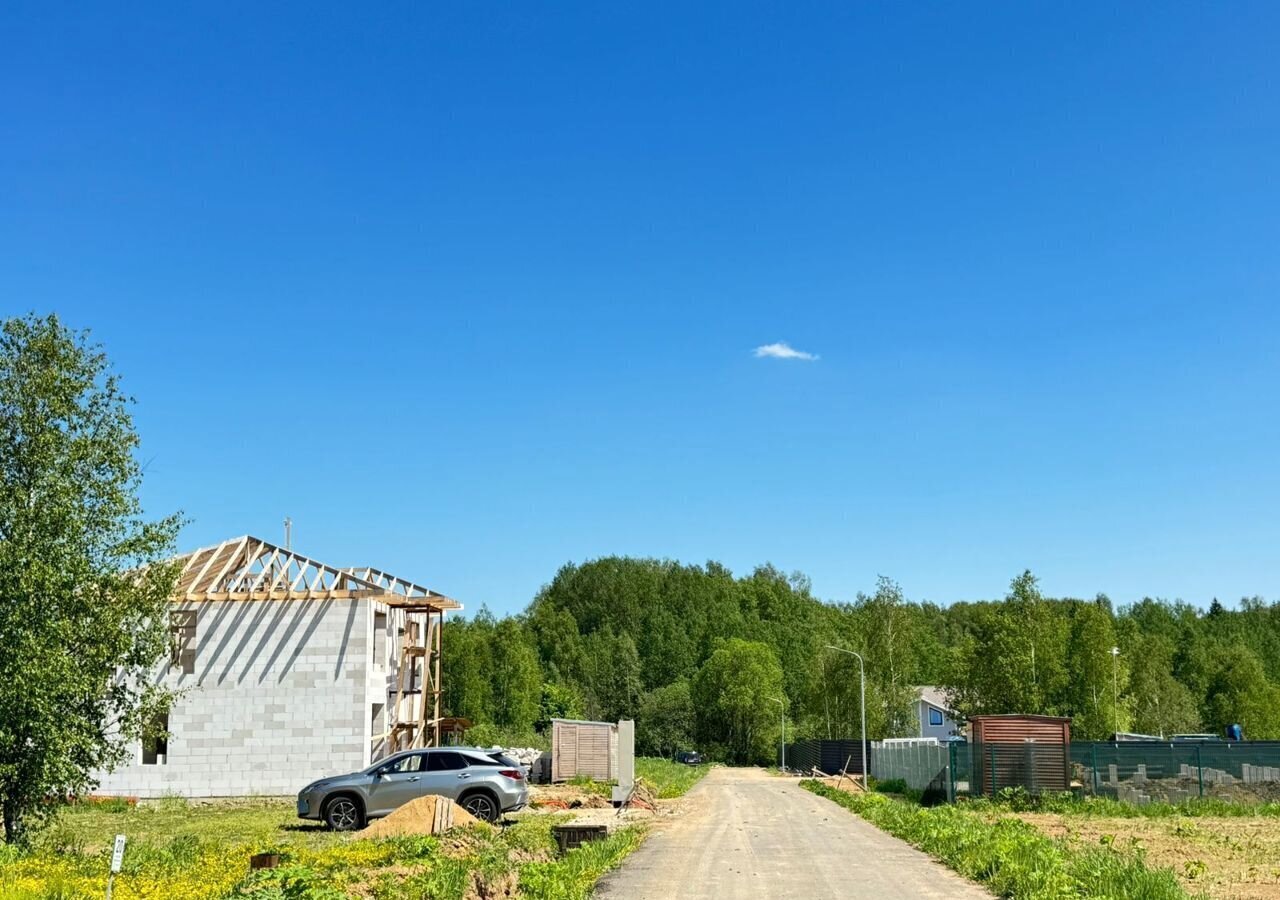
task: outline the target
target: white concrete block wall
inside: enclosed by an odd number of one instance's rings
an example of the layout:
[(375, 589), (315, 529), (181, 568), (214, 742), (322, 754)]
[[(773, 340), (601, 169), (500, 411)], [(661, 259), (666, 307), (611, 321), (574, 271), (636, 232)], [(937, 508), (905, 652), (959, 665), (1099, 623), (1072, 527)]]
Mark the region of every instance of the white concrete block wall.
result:
[(141, 747), (133, 747), (135, 761), (101, 777), (97, 793), (140, 797), (290, 795), (315, 778), (357, 770), (369, 763), (370, 703), (379, 702), (369, 676), (374, 604), (366, 600), (294, 601), (235, 601), (174, 605), (174, 609), (194, 609), (197, 613), (195, 674), (182, 676), (165, 665), (156, 679), (184, 693), (170, 713), (167, 760), (164, 764), (142, 765)]

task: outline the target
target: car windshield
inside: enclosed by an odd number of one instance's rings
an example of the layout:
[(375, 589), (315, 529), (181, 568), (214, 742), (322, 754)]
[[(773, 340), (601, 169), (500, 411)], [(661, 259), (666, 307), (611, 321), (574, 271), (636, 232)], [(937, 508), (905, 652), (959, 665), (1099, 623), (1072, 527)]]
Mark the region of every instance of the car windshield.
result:
[(495, 752), (487, 754), (489, 758), (505, 766), (516, 768), (522, 768), (521, 764), (510, 756), (500, 752)]

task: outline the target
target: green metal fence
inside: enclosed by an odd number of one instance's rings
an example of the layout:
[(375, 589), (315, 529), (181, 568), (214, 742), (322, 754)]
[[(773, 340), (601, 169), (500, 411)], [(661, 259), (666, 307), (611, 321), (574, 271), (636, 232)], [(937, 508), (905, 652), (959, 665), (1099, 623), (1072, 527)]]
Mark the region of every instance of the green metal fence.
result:
[(980, 796), (995, 797), (1008, 788), (1025, 790), (1029, 794), (1070, 791), (1078, 795), (1108, 797), (1135, 804), (1154, 802), (1176, 803), (1203, 797), (1243, 803), (1280, 802), (1280, 742), (1176, 741), (1076, 742), (1066, 746), (1031, 742), (1014, 744), (931, 744), (926, 741), (887, 741), (871, 743), (870, 762), (871, 776), (880, 781), (900, 780), (934, 801)]
[[(1154, 802), (1177, 803), (1205, 796), (1240, 803), (1280, 802), (1280, 742), (1174, 741), (1075, 742), (1067, 746), (1034, 743), (1016, 744), (952, 744), (948, 749), (948, 797), (995, 796), (1004, 788), (1021, 788), (1031, 795), (1068, 790), (1079, 795), (1108, 797), (1135, 804)], [(875, 757), (873, 772), (886, 761)]]
[(1243, 741), (1165, 742), (1076, 742), (1069, 748), (1076, 790), (1088, 795), (1107, 796), (1131, 803), (1164, 802), (1178, 803), (1192, 798), (1209, 797), (1238, 802), (1280, 801), (1280, 742)]

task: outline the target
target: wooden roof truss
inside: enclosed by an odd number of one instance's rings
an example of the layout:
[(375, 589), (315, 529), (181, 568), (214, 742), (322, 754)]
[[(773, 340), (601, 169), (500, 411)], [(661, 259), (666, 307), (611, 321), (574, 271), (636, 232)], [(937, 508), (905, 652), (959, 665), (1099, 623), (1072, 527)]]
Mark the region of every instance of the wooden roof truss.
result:
[(252, 536), (245, 536), (192, 552), (179, 560), (184, 563), (175, 600), (236, 600), (369, 598), (405, 609), (457, 610), (463, 608), (456, 601), (427, 588), (370, 567), (333, 567)]

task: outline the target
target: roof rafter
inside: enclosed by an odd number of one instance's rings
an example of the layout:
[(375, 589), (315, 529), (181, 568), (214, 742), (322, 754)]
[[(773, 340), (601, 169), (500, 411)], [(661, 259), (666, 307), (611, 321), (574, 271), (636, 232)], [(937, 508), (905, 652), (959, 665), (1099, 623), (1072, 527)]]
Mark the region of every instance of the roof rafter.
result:
[(203, 548), (179, 558), (183, 565), (175, 598), (186, 600), (219, 599), (317, 599), (345, 597), (368, 597), (396, 606), (443, 610), (461, 610), (461, 604), (445, 595), (373, 568), (341, 568), (328, 565), (252, 536), (242, 536), (211, 547)]

